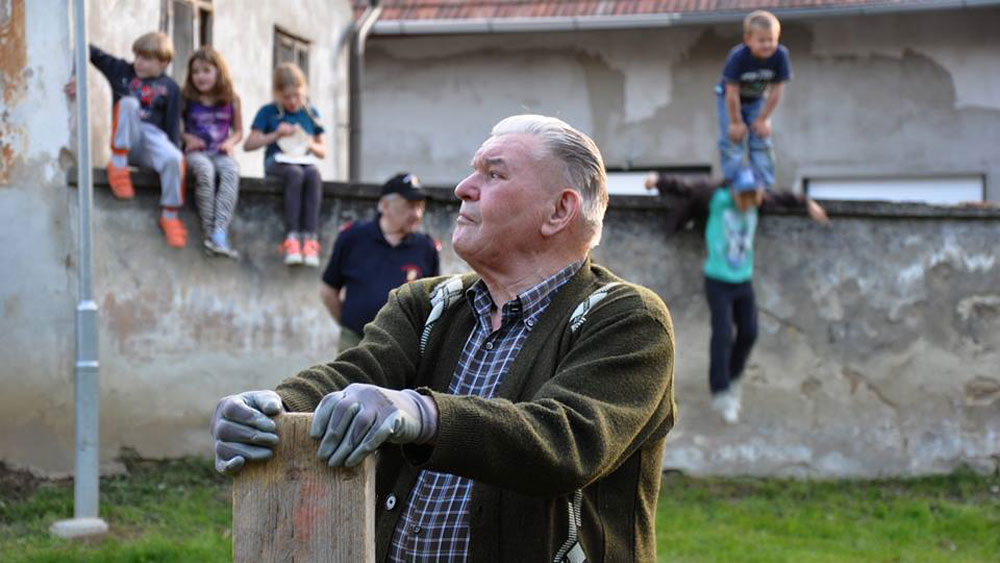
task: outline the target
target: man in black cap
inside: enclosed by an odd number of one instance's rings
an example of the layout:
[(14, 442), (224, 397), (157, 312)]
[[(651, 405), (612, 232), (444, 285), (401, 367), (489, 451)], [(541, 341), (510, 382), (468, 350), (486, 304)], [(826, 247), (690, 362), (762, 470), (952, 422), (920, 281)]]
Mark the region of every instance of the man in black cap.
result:
[(414, 174), (402, 173), (391, 178), (383, 186), (377, 208), (379, 213), (374, 220), (345, 225), (336, 239), (330, 260), (323, 274), (320, 295), (324, 304), (341, 328), (339, 350), (342, 351), (360, 342), (364, 325), (373, 320), (380, 308), (386, 303), (389, 291), (405, 283), (421, 278), (439, 275), (439, 244), (428, 235), (416, 232), (421, 222), (425, 207), (426, 193), (421, 189), (418, 178)]

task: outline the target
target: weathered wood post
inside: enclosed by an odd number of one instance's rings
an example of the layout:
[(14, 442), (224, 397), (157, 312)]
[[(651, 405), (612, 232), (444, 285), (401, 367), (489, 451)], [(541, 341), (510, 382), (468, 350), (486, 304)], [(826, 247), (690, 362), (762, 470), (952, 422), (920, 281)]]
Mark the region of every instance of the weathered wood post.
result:
[(287, 413), (275, 417), (280, 440), (272, 458), (266, 462), (247, 464), (233, 481), (233, 563), (283, 562), (296, 563), (373, 563), (375, 558), (374, 520), (375, 494), (374, 459), (370, 457), (353, 469), (332, 469), (316, 457), (317, 442), (308, 436), (311, 414)]

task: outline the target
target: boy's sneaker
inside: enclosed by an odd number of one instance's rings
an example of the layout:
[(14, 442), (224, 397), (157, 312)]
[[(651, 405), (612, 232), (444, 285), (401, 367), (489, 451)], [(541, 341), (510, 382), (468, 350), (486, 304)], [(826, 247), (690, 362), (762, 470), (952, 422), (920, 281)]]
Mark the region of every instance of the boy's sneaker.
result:
[(302, 253), (304, 264), (311, 267), (319, 267), (320, 263), (319, 260), (320, 246), (317, 240), (313, 239), (306, 239), (303, 243)]
[(727, 390), (714, 394), (712, 398), (712, 408), (721, 415), (724, 422), (728, 424), (735, 424), (739, 421), (740, 400), (731, 390)]
[(287, 237), (279, 248), (279, 249), (284, 255), (284, 263), (287, 265), (299, 265), (303, 263), (303, 256), (301, 246), (299, 240), (294, 237)]
[(111, 190), (114, 196), (120, 199), (130, 199), (134, 197), (134, 189), (130, 177), (130, 172), (128, 166), (122, 167), (114, 166), (110, 160), (106, 167), (108, 182)]
[(164, 233), (165, 239), (168, 246), (179, 248), (183, 248), (186, 244), (186, 240), (187, 232), (182, 222), (177, 218), (169, 219), (162, 217), (159, 220), (159, 224)]

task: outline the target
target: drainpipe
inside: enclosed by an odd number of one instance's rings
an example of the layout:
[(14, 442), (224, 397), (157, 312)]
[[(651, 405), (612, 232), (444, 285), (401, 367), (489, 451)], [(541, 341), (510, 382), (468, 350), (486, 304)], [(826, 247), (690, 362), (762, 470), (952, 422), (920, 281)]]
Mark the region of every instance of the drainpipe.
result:
[(349, 71), (349, 80), (350, 86), (348, 99), (349, 107), (348, 124), (349, 134), (348, 163), (348, 179), (350, 184), (354, 185), (360, 183), (362, 179), (361, 140), (361, 95), (363, 76), (363, 63), (366, 41), (369, 34), (382, 12), (382, 6), (378, 6), (378, 0), (369, 0), (369, 4), (358, 23), (354, 24), (351, 39), (351, 55)]
[(62, 537), (78, 537), (106, 533), (108, 524), (98, 516), (99, 500), (99, 374), (97, 336), (97, 321), (98, 307), (92, 296), (92, 225), (93, 185), (91, 173), (89, 104), (87, 73), (89, 58), (86, 9), (86, 0), (75, 0), (73, 4), (75, 15), (75, 59), (77, 98), (78, 249), (78, 302), (75, 315), (75, 329), (76, 335), (74, 385), (75, 439), (74, 518), (56, 522), (50, 527), (51, 534)]

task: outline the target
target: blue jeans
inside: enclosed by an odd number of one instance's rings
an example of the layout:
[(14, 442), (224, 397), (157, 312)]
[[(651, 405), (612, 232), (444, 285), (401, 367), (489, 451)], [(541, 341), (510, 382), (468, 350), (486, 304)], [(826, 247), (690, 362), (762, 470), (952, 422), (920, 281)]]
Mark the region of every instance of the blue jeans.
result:
[(748, 126), (748, 134), (743, 142), (735, 143), (728, 136), (729, 117), (724, 94), (716, 87), (719, 122), (719, 137), (718, 144), (720, 152), (720, 163), (723, 176), (728, 179), (733, 179), (743, 163), (747, 144), (749, 148), (749, 162), (756, 176), (769, 189), (774, 183), (773, 145), (770, 137), (765, 139), (759, 138), (749, 127), (759, 114), (764, 104), (763, 97), (753, 101), (741, 102), (740, 111), (743, 121)]
[[(752, 282), (733, 284), (705, 277), (705, 289), (711, 315), (710, 371), (709, 376), (710, 389), (713, 395), (727, 390), (741, 375), (757, 337), (757, 311)], [(733, 336), (734, 323), (736, 328), (735, 340)]]

